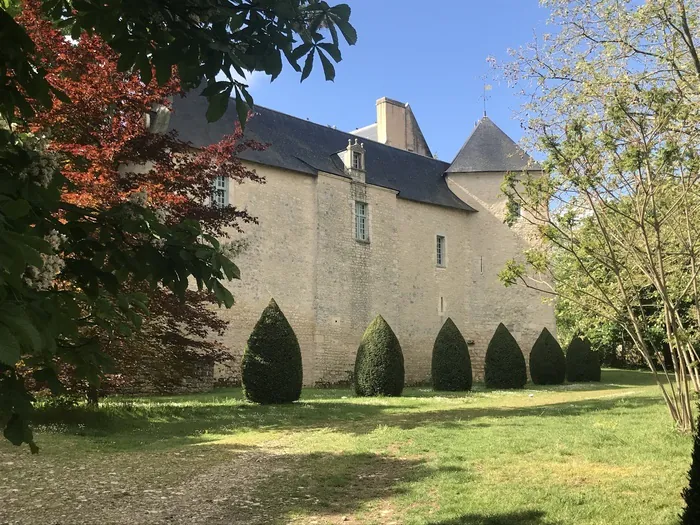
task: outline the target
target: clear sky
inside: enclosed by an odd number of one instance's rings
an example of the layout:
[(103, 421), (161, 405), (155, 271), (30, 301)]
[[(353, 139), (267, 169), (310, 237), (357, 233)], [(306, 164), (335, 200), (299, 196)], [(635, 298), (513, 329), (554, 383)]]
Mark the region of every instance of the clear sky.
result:
[(289, 67), (272, 83), (264, 77), (253, 77), (250, 90), (258, 104), (319, 123), (336, 126), (347, 132), (376, 121), (375, 100), (385, 96), (410, 104), (432, 151), (442, 160), (451, 161), (483, 112), (482, 94), (485, 74), (493, 89), (488, 93), (487, 112), (490, 118), (517, 141), (522, 135), (519, 123), (512, 116), (520, 102), (512, 89), (493, 80), (493, 72), (486, 61), (487, 56), (507, 59), (507, 49), (526, 44), (533, 38), (533, 29), (542, 34), (548, 11), (538, 6), (537, 0), (328, 0), (331, 5), (346, 1), (352, 8), (351, 20), (358, 32), (358, 44), (343, 47), (343, 61), (337, 65), (335, 82), (324, 81), (320, 63), (316, 63), (311, 77), (300, 84), (298, 74)]

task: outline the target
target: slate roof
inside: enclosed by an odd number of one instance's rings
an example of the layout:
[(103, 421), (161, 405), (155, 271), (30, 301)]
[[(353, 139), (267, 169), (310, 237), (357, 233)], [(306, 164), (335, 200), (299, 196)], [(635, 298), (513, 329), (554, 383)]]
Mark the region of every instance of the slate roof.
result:
[(353, 135), (375, 141), (379, 140), (378, 139), (378, 134), (377, 125), (375, 122), (374, 124), (357, 129), (351, 132)]
[[(245, 137), (270, 145), (263, 151), (247, 150), (240, 155), (242, 159), (316, 176), (319, 170), (347, 178), (336, 154), (347, 147), (348, 139), (356, 140), (354, 135), (256, 105), (255, 114), (247, 123)], [(366, 183), (396, 190), (399, 198), (467, 211), (476, 211), (458, 198), (448, 188), (444, 174), (450, 164), (369, 140), (364, 143), (365, 153)], [(180, 138), (198, 147), (212, 144), (233, 131), (237, 120), (234, 103), (230, 104), (225, 116), (213, 123), (207, 123), (205, 115), (207, 104), (206, 98), (193, 94), (186, 97), (174, 99), (170, 127), (178, 132)]]
[(541, 170), (540, 166), (497, 126), (485, 115), (479, 121), (448, 169), (447, 173), (501, 172), (531, 170)]

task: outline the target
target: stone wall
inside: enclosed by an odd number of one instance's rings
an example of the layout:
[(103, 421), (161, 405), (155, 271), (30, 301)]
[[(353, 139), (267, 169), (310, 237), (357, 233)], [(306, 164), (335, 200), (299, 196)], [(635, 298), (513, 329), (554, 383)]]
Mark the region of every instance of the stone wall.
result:
[(168, 382), (164, 384), (156, 383), (146, 370), (156, 370), (158, 365), (155, 361), (144, 367), (145, 372), (134, 376), (130, 375), (125, 379), (117, 375), (107, 375), (106, 380), (101, 387), (101, 395), (111, 394), (132, 395), (162, 395), (179, 394), (210, 391), (215, 387), (215, 379), (214, 364), (207, 360), (201, 360), (193, 363), (188, 369), (183, 369), (179, 382)]
[[(316, 178), (264, 166), (252, 165), (256, 172), (266, 178), (266, 184), (248, 183), (231, 185), (229, 199), (231, 204), (246, 209), (258, 219), (259, 225), (246, 225), (244, 235), (229, 231), (231, 238), (242, 242), (243, 249), (235, 259), (241, 271), (241, 279), (228, 283), (235, 299), (232, 309), (220, 309), (221, 316), (231, 322), (222, 340), (232, 351), (239, 364), (248, 337), (270, 299), (274, 297), (294, 329), (302, 350), (305, 382), (311, 385), (314, 381), (315, 292), (316, 240)], [(229, 370), (217, 370), (217, 376), (230, 375)], [(234, 371), (239, 372), (241, 366), (233, 366)], [(238, 379), (233, 373), (232, 382)]]
[(449, 174), (448, 185), (456, 195), (467, 202), (478, 211), (470, 222), (468, 232), (472, 248), (469, 259), (470, 291), (465, 298), (469, 314), (465, 336), (474, 340), (472, 355), (476, 363), (474, 370), (477, 377), (483, 377), (483, 357), (490, 338), (500, 322), (505, 324), (519, 343), (527, 359), (530, 349), (544, 326), (556, 337), (556, 329), (553, 304), (541, 294), (520, 286), (506, 287), (498, 280), (498, 275), (509, 259), (520, 255), (527, 249), (532, 238), (531, 227), (521, 220), (511, 228), (503, 223), (506, 211), (506, 200), (500, 189), (504, 173), (471, 173), (467, 174)]
[[(380, 312), (391, 325), (398, 320), (396, 298), (398, 276), (397, 272), (395, 222), (396, 192), (331, 175), (319, 174), (317, 181), (318, 238), (317, 243), (316, 290), (316, 381), (325, 384), (347, 380), (354, 367), (355, 354), (361, 337), (370, 321)], [(367, 203), (369, 212), (369, 242), (355, 240), (355, 220), (354, 213), (356, 200)]]
[[(381, 313), (397, 334), (404, 351), (408, 384), (429, 381), (432, 346), (440, 327), (449, 315), (470, 343), (475, 376), (482, 378), (485, 348), (499, 322), (506, 324), (520, 343), (526, 356), (543, 326), (555, 333), (553, 307), (536, 294), (518, 287), (505, 289), (496, 276), (507, 260), (523, 251), (527, 231), (521, 225), (511, 229), (502, 223), (506, 203), (499, 190), (503, 174), (450, 175), (449, 188), (479, 211), (472, 213), (400, 199), (396, 192), (329, 174), (314, 177), (264, 166), (254, 166), (267, 180), (265, 186), (251, 183), (233, 187), (230, 202), (259, 218), (259, 225), (247, 225), (245, 235), (231, 234), (247, 246), (237, 259), (243, 278), (229, 285), (237, 301), (232, 309), (220, 312), (232, 322), (223, 340), (239, 359), (253, 326), (271, 297), (276, 299), (298, 336), (304, 362), (305, 385), (345, 383), (352, 373), (357, 346), (368, 323)], [(354, 233), (355, 199), (369, 205), (369, 242), (356, 241)], [(446, 237), (446, 264), (443, 268), (436, 265), (436, 235)]]

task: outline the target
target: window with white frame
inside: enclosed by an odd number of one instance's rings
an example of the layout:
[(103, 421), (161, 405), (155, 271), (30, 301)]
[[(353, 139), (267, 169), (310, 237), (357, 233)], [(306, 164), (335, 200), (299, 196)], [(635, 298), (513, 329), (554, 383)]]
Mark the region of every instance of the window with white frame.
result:
[(356, 240), (365, 241), (369, 241), (368, 204), (360, 201), (355, 201), (355, 236)]
[(352, 151), (352, 168), (355, 169), (361, 170), (362, 168), (362, 153), (358, 151)]
[(441, 235), (437, 235), (436, 240), (436, 262), (437, 266), (442, 267), (446, 267), (446, 250), (445, 237)]
[(228, 177), (223, 176), (215, 177), (212, 198), (212, 204), (216, 207), (226, 207), (229, 203), (229, 181)]

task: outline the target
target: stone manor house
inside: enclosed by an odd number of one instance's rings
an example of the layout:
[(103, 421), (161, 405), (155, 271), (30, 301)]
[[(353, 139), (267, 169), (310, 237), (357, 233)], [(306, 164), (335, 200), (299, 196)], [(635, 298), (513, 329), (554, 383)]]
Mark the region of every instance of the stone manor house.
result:
[[(258, 218), (260, 224), (247, 226), (244, 235), (231, 234), (245, 246), (237, 261), (243, 277), (229, 284), (237, 302), (233, 308), (220, 311), (232, 321), (223, 341), (240, 357), (251, 330), (272, 296), (276, 299), (295, 331), (302, 349), (305, 385), (341, 383), (351, 378), (356, 351), (365, 328), (380, 313), (394, 329), (404, 352), (407, 384), (429, 381), (433, 342), (446, 318), (451, 317), (469, 343), (475, 377), (482, 377), (485, 350), (498, 323), (503, 322), (517, 339), (526, 356), (543, 327), (555, 333), (553, 306), (536, 293), (520, 287), (505, 288), (496, 277), (506, 261), (527, 247), (527, 226), (517, 223), (512, 229), (503, 223), (506, 202), (499, 188), (505, 172), (541, 169), (500, 129), (486, 116), (480, 119), (452, 163), (434, 159), (409, 105), (383, 98), (376, 102), (377, 122), (350, 133), (258, 106), (246, 129), (246, 136), (270, 146), (264, 151), (245, 151), (242, 158), (266, 180), (266, 184), (218, 184), (218, 200), (243, 208)], [(175, 100), (169, 126), (195, 146), (210, 144), (233, 131), (236, 120), (233, 106), (220, 121), (208, 124), (205, 117), (207, 99), (192, 95)]]

